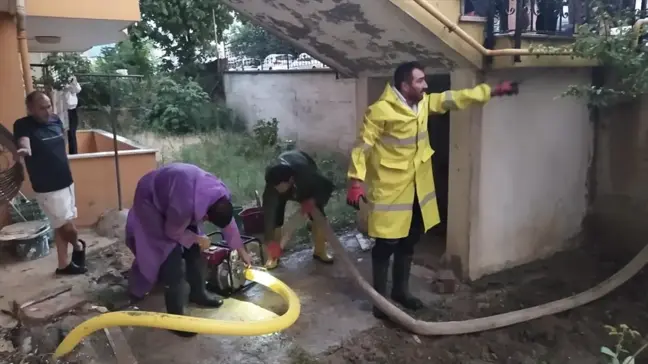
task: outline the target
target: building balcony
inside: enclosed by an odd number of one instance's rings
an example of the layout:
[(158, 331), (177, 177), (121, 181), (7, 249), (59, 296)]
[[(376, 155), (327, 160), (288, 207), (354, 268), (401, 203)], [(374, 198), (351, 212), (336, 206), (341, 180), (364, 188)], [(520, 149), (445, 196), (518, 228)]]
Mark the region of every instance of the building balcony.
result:
[[(465, 0), (464, 11), (467, 16), (475, 16), (485, 24), (485, 37), (484, 44), (487, 48), (496, 50), (507, 49), (564, 48), (574, 42), (575, 33), (578, 27), (596, 22), (594, 9), (601, 1), (595, 0)], [(487, 64), (495, 68), (522, 67), (578, 67), (595, 65), (593, 61), (566, 56), (549, 55), (551, 56), (510, 56), (492, 57), (487, 60)], [(630, 14), (645, 17), (647, 0), (611, 0), (607, 1), (609, 14), (619, 17)]]

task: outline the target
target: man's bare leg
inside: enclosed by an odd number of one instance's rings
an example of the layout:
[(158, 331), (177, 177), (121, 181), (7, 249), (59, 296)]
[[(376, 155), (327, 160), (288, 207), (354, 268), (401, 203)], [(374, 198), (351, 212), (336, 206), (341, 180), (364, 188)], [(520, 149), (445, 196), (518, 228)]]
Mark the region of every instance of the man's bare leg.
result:
[[(78, 238), (78, 232), (73, 222), (68, 220), (63, 226), (56, 230), (57, 234), (61, 238), (57, 238), (57, 250), (59, 250), (58, 256), (59, 260), (59, 269), (57, 269), (57, 273), (62, 274), (82, 274), (86, 272), (85, 263), (81, 266), (76, 265), (73, 261), (68, 263), (67, 254), (67, 248), (68, 244), (72, 244), (74, 252), (83, 252), (85, 248)], [(62, 264), (66, 264), (63, 267)], [(73, 254), (74, 259), (74, 253)]]
[(68, 221), (66, 224), (61, 227), (64, 233), (64, 237), (67, 242), (73, 246), (73, 251), (79, 251), (83, 250), (83, 246), (78, 238), (78, 231), (72, 221)]
[(68, 242), (63, 235), (60, 228), (55, 230), (55, 243), (57, 251), (58, 265), (58, 270), (62, 270), (66, 268), (69, 264), (68, 255)]

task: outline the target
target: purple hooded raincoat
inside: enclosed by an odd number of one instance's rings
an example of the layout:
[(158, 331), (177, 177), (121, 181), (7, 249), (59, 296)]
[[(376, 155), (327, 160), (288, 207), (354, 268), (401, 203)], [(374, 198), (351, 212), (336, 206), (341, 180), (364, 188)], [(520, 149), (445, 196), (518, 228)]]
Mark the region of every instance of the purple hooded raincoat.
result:
[[(136, 257), (129, 278), (130, 293), (137, 297), (142, 297), (151, 291), (158, 278), (160, 267), (174, 248), (179, 244), (187, 249), (197, 241), (197, 235), (186, 228), (191, 225), (197, 226), (199, 234), (203, 232), (202, 221), (209, 207), (222, 197), (231, 198), (229, 190), (220, 179), (194, 165), (179, 163), (172, 163), (150, 172), (141, 178), (137, 185), (133, 205), (129, 212), (126, 227), (126, 244)], [(225, 240), (233, 250), (242, 247), (242, 240), (237, 226), (233, 218), (229, 225), (222, 230)]]

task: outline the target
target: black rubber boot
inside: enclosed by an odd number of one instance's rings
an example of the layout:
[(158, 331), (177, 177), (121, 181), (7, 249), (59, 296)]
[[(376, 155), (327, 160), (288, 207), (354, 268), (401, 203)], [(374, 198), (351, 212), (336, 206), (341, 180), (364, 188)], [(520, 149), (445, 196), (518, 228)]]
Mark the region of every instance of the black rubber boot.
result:
[(61, 269), (57, 268), (55, 272), (58, 275), (79, 275), (83, 274), (87, 272), (87, 270), (85, 267), (81, 267), (77, 266), (74, 262), (70, 262), (66, 267)]
[[(384, 259), (382, 256), (381, 259), (372, 258), (372, 266), (373, 286), (376, 291), (383, 296), (386, 296), (389, 264), (389, 259)], [(373, 314), (375, 318), (382, 319), (386, 319), (387, 317), (378, 307), (374, 306), (373, 309)]]
[(199, 247), (195, 245), (185, 252), (186, 272), (186, 279), (190, 287), (189, 301), (195, 304), (202, 306), (216, 308), (222, 306), (223, 302), (222, 298), (217, 295), (209, 293), (206, 289), (206, 280), (203, 274), (203, 261)]
[[(372, 249), (372, 267), (373, 287), (379, 294), (385, 297), (387, 293), (388, 274), (390, 258), (394, 250), (394, 242), (386, 239), (377, 239), (375, 245)], [(373, 316), (379, 319), (386, 319), (387, 317), (381, 310), (374, 306), (373, 309)]]
[[(164, 295), (166, 307), (169, 314), (180, 315), (184, 315), (185, 303), (185, 291), (182, 286), (182, 282), (181, 281), (176, 284), (165, 286), (165, 291)], [(171, 332), (179, 336), (184, 337), (192, 337), (197, 335), (196, 333), (172, 330), (168, 330)]]
[(85, 241), (84, 241), (80, 239), (77, 241), (82, 244), (83, 248), (79, 251), (73, 250), (72, 255), (71, 261), (76, 265), (79, 267), (84, 268), (86, 267), (86, 249), (87, 245)]
[(411, 271), (412, 260), (412, 256), (400, 254), (397, 252), (394, 257), (393, 275), (392, 299), (400, 304), (404, 307), (411, 310), (417, 310), (423, 307), (423, 303), (417, 298), (411, 295), (409, 291), (409, 279)]

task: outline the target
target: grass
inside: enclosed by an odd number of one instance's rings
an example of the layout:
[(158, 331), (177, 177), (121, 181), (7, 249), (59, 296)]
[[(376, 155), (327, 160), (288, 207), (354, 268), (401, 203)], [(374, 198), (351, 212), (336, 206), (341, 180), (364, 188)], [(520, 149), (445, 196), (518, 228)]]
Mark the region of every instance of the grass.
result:
[[(255, 205), (255, 190), (261, 195), (264, 188), (264, 175), (265, 169), (274, 159), (279, 152), (274, 148), (265, 148), (259, 145), (251, 135), (223, 131), (214, 134), (201, 136), (199, 143), (183, 146), (173, 159), (179, 161), (197, 165), (222, 179), (231, 191), (234, 205), (243, 206)], [(313, 156), (324, 175), (328, 176), (335, 184), (337, 189), (325, 210), (334, 229), (339, 230), (348, 228), (355, 223), (355, 212), (345, 203), (346, 165), (333, 155), (319, 154)], [(302, 228), (296, 232), (295, 238), (301, 241), (308, 236), (306, 229)]]

